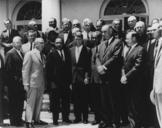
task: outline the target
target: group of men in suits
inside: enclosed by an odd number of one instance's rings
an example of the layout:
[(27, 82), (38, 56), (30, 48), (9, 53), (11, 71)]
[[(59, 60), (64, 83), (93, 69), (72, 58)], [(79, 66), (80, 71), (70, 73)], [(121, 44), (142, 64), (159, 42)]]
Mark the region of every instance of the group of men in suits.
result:
[[(37, 30), (36, 23), (32, 20), (29, 25), (29, 29), (26, 34), (27, 42), (22, 45), (22, 38), (9, 29), (2, 32), (1, 41), (3, 48), (8, 48), (11, 46), (10, 50), (5, 52), (5, 63), (2, 61), (4, 56), (0, 57), (0, 77), (5, 69), (6, 75), (5, 81), (8, 87), (10, 108), (9, 109), (10, 119), (11, 125), (22, 126), (22, 119), (23, 103), (25, 99), (27, 103), (26, 108), (25, 119), (27, 128), (34, 128), (33, 120), (35, 124), (42, 124), (39, 117), (42, 102), (42, 98), (45, 88), (45, 84), (50, 97), (50, 109), (53, 115), (53, 124), (58, 126), (59, 113), (61, 110), (63, 122), (68, 123), (73, 122), (69, 119), (70, 107), (70, 102), (72, 101), (74, 105), (74, 112), (75, 118), (74, 123), (80, 123), (78, 122), (88, 123), (88, 119), (89, 105), (96, 116), (92, 124), (99, 124), (99, 128), (117, 127), (124, 126), (128, 126), (143, 127), (154, 126), (153, 120), (156, 118), (154, 108), (150, 101), (149, 97), (154, 83), (158, 81), (159, 68), (154, 72), (155, 67), (159, 67), (161, 49), (159, 31), (159, 24), (152, 25), (150, 30), (154, 36), (150, 39), (147, 38), (145, 24), (141, 21), (137, 21), (135, 16), (129, 16), (128, 21), (129, 28), (124, 33), (121, 29), (120, 19), (115, 19), (112, 24), (104, 25), (102, 20), (98, 20), (96, 30), (91, 20), (87, 18), (83, 21), (83, 30), (82, 32), (80, 22), (76, 19), (72, 22), (66, 18), (63, 19), (62, 29), (58, 31), (56, 18), (51, 19), (49, 26), (45, 35), (41, 32)], [(158, 115), (159, 123), (161, 120), (160, 105), (161, 101), (159, 91), (158, 90), (157, 83), (150, 96), (154, 101)], [(8, 41), (9, 45), (8, 45), (5, 37), (11, 37), (13, 41)], [(158, 32), (154, 31), (155, 25)], [(10, 21), (6, 21), (5, 23), (10, 23)], [(0, 115), (2, 113), (0, 108)], [(2, 102), (0, 97), (0, 103)]]

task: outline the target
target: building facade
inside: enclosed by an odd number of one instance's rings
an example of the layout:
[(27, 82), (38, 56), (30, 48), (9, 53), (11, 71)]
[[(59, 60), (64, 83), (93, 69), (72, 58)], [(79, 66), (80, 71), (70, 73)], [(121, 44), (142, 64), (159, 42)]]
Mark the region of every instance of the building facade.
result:
[(35, 18), (40, 27), (44, 32), (48, 26), (48, 21), (50, 17), (56, 17), (58, 21), (58, 25), (60, 25), (60, 22), (63, 17), (66, 17), (72, 20), (77, 18), (78, 19), (82, 22), (84, 18), (90, 18), (95, 23), (97, 19), (102, 18), (108, 23), (110, 23), (113, 19), (118, 18), (120, 19), (124, 27), (128, 26), (127, 25), (127, 21), (126, 23), (128, 17), (133, 14), (133, 15), (137, 16), (138, 20), (142, 20), (146, 22), (146, 23), (150, 23), (153, 18), (161, 18), (162, 16), (162, 9), (161, 11), (162, 4), (162, 0), (124, 0), (126, 1), (120, 0), (0, 0), (0, 30), (2, 31), (4, 28), (3, 21), (7, 18), (11, 19), (13, 23), (14, 28), (20, 28), (24, 25), (27, 25), (29, 20), (33, 18)]

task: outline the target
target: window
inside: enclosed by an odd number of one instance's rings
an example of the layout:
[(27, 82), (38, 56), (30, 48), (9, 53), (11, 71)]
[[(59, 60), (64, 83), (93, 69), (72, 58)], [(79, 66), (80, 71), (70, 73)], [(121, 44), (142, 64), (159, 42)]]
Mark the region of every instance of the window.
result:
[(21, 31), (22, 30), (26, 30), (28, 24), (31, 19), (35, 19), (35, 21), (36, 21), (38, 25), (38, 29), (41, 30), (42, 27), (41, 23), (42, 25), (41, 21), (42, 23), (42, 16), (41, 12), (42, 14), (41, 2), (40, 2), (36, 0), (29, 0), (27, 1), (23, 1), (19, 3), (19, 7), (18, 5), (17, 7), (14, 11), (13, 15), (13, 19), (15, 26), (15, 28)]
[(17, 16), (17, 20), (19, 21), (24, 20), (31, 20), (33, 18), (38, 20), (41, 19), (41, 3), (33, 1), (31, 2), (29, 2), (22, 7), (19, 12)]
[(144, 0), (108, 0), (104, 0), (103, 5), (102, 3), (100, 14), (100, 18), (104, 19), (106, 23), (113, 23), (110, 21), (112, 21), (117, 18), (120, 19), (122, 26), (122, 30), (124, 30), (128, 27), (127, 20), (130, 15), (132, 15), (136, 16), (137, 20), (140, 21), (138, 20), (144, 21), (147, 25), (148, 23), (148, 12), (147, 7), (145, 2), (144, 4)]
[(105, 10), (104, 15), (114, 15), (129, 14), (135, 14), (146, 13), (146, 10), (144, 5), (141, 0), (111, 0), (107, 6)]

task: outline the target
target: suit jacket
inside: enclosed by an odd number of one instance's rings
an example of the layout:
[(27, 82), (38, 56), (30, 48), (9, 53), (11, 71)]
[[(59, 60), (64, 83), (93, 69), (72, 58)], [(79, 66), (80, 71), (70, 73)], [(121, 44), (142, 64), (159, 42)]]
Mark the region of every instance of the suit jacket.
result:
[(44, 90), (45, 82), (45, 69), (44, 71), (45, 65), (45, 57), (43, 56), (41, 60), (40, 52), (35, 48), (34, 50), (33, 48), (33, 50), (26, 53), (24, 58), (22, 71), (23, 83), (24, 86), (29, 85), (31, 86), (29, 87), (39, 88), (43, 88)]
[(136, 84), (137, 79), (140, 78), (140, 73), (143, 62), (144, 57), (143, 54), (144, 56), (144, 51), (143, 47), (137, 44), (128, 54), (125, 58), (123, 56), (123, 65), (122, 70), (125, 74), (127, 78), (128, 82), (134, 83), (135, 82)]
[(8, 86), (12, 91), (12, 89), (15, 90), (23, 90), (22, 81), (22, 70), (23, 58), (23, 54), (20, 56), (16, 50), (17, 49), (13, 48), (11, 50), (7, 52), (6, 57), (5, 69), (6, 73), (6, 81)]
[(69, 87), (69, 86), (71, 82), (71, 64), (70, 53), (68, 49), (66, 47), (64, 50), (63, 48), (64, 54), (64, 59), (66, 60), (63, 60), (57, 50), (55, 49), (51, 52), (49, 54), (47, 58), (47, 62), (46, 66), (47, 72), (47, 79), (50, 86), (51, 81), (52, 82), (54, 82), (56, 86), (56, 88), (62, 87), (66, 88)]
[[(22, 45), (22, 51), (24, 55), (28, 52), (33, 49), (33, 45), (31, 50), (31, 42), (28, 42)], [(32, 46), (34, 43), (33, 41)]]
[(114, 82), (112, 81), (117, 82), (120, 78), (121, 62), (121, 47), (122, 45), (121, 40), (117, 39), (114, 36), (109, 44), (109, 45), (107, 48), (106, 45), (107, 41), (100, 42), (102, 43), (99, 45), (99, 49), (98, 54), (96, 60), (97, 67), (98, 66), (103, 65), (108, 69), (105, 72), (105, 74), (99, 76), (102, 78), (102, 82)]
[[(67, 46), (68, 47), (71, 42), (72, 42), (74, 38), (71, 31), (68, 32), (67, 40), (64, 42), (65, 46)], [(62, 29), (59, 34), (59, 36), (63, 38), (64, 40), (64, 33), (65, 33)]]
[(90, 49), (86, 48), (88, 47), (83, 46), (80, 54), (78, 62), (76, 62), (75, 53), (75, 47), (72, 47), (70, 50), (71, 54), (72, 66), (72, 83), (84, 83), (84, 79), (90, 77), (90, 58), (91, 54)]
[(162, 38), (160, 38), (159, 41), (158, 47), (158, 51), (156, 52), (158, 52), (155, 58), (154, 69), (154, 78), (153, 87), (155, 91), (155, 92), (159, 94), (160, 93), (162, 93), (162, 83), (161, 85), (162, 81), (161, 77), (162, 71)]
[[(7, 29), (3, 31), (2, 32), (0, 36), (0, 41), (2, 44), (3, 47), (3, 43), (8, 43), (8, 44), (12, 43), (13, 37), (14, 37), (19, 35), (17, 30), (13, 29), (11, 29), (10, 35), (7, 31)], [(4, 46), (5, 50), (4, 48), (5, 52), (5, 53), (9, 51), (11, 48), (8, 48)]]
[(93, 83), (97, 84), (101, 84), (102, 82), (99, 74), (97, 70), (96, 59), (98, 52), (98, 50), (99, 46), (97, 46), (92, 49), (91, 63), (91, 81), (92, 85)]

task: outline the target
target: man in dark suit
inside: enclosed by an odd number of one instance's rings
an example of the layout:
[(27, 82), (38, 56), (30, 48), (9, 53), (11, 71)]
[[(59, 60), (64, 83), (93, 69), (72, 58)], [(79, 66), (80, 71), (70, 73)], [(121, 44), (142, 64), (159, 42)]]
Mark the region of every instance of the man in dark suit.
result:
[(94, 32), (93, 32), (92, 38), (93, 46), (95, 48), (92, 48), (91, 65), (91, 76), (90, 91), (90, 102), (92, 110), (94, 111), (95, 117), (94, 122), (93, 120), (92, 125), (94, 125), (99, 124), (101, 119), (100, 118), (100, 100), (101, 102), (100, 97), (100, 89), (102, 81), (101, 80), (99, 75), (97, 71), (96, 60), (96, 55), (98, 54), (98, 50), (100, 42), (100, 36), (102, 36), (100, 32), (98, 31)]
[(103, 41), (99, 46), (98, 54), (96, 59), (97, 69), (102, 81), (101, 92), (101, 110), (100, 108), (101, 118), (102, 122), (99, 124), (99, 128), (106, 128), (110, 126), (112, 126), (113, 122), (116, 126), (119, 126), (120, 122), (119, 111), (119, 104), (118, 106), (119, 100), (119, 93), (120, 73), (120, 59), (121, 45), (121, 41), (113, 36), (113, 30), (112, 25), (104, 25), (102, 28)]
[(53, 123), (54, 125), (58, 125), (58, 121), (59, 117), (60, 106), (62, 106), (62, 118), (63, 122), (70, 123), (72, 122), (69, 120), (70, 104), (69, 100), (70, 98), (70, 92), (71, 74), (71, 64), (70, 53), (68, 49), (63, 47), (63, 40), (61, 37), (57, 37), (54, 46), (55, 44), (55, 49), (52, 50), (49, 54), (47, 58), (47, 67), (46, 65), (47, 71), (47, 78), (49, 83), (50, 95), (50, 104), (51, 102), (50, 108), (53, 114)]
[[(75, 35), (76, 46), (71, 48), (70, 51), (71, 51), (72, 67), (72, 87), (74, 102), (74, 107), (75, 121), (73, 122), (77, 123), (81, 121), (84, 123), (88, 123), (88, 89), (90, 70), (90, 54), (91, 54), (89, 49), (83, 45), (83, 37), (81, 32), (79, 30)], [(83, 120), (82, 121), (82, 116), (83, 116)]]
[(1, 54), (0, 55), (0, 126), (3, 126), (3, 119), (4, 113), (3, 106), (4, 108), (3, 103), (3, 99), (4, 93), (3, 95), (4, 83), (4, 60)]
[(0, 43), (1, 41), (3, 48), (4, 46), (4, 53), (6, 54), (12, 47), (12, 41), (14, 36), (18, 36), (19, 35), (17, 31), (18, 30), (12, 29), (12, 24), (10, 20), (8, 19), (4, 21), (4, 24), (6, 29), (1, 33), (0, 38)]
[(20, 50), (21, 48), (22, 43), (22, 39), (18, 36), (17, 36), (13, 38), (13, 47), (8, 53), (7, 51), (6, 59), (5, 68), (7, 76), (7, 82), (9, 94), (7, 95), (9, 95), (10, 115), (10, 119), (11, 125), (15, 125), (18, 126), (22, 125), (22, 119), (23, 106), (25, 95), (25, 94), (22, 83), (22, 71), (23, 55)]
[[(128, 116), (128, 108), (133, 102), (133, 111), (131, 111), (133, 115), (133, 118), (135, 122), (135, 126), (138, 127), (139, 127), (141, 122), (142, 122), (141, 115), (140, 110), (141, 112), (140, 106), (141, 108), (142, 103), (140, 103), (141, 95), (140, 91), (141, 91), (140, 83), (140, 79), (141, 69), (143, 62), (143, 56), (144, 51), (143, 47), (138, 44), (137, 39), (137, 33), (135, 32), (129, 32), (126, 36), (126, 43), (123, 48), (122, 54), (123, 60), (122, 73), (121, 80), (120, 80), (122, 85), (121, 86), (121, 94), (122, 100), (121, 98), (122, 103), (121, 112), (122, 121), (123, 125), (129, 125)], [(134, 113), (134, 111), (135, 109), (136, 113)]]
[(69, 19), (65, 18), (62, 20), (62, 29), (59, 34), (59, 36), (63, 38), (64, 42), (64, 44), (67, 48), (69, 45), (73, 40), (73, 36), (71, 30), (71, 23)]

